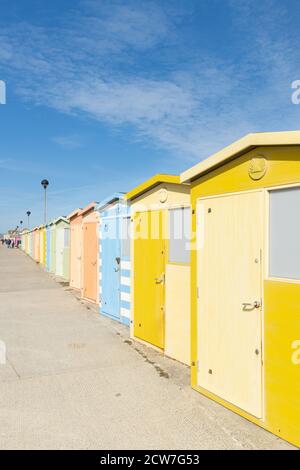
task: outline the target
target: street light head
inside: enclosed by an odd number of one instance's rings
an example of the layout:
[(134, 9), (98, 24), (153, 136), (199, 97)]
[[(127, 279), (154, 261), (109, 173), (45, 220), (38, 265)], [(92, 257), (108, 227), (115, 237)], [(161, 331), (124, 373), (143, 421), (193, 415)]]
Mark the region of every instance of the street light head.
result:
[(49, 181), (46, 179), (43, 179), (41, 182), (41, 184), (45, 190), (48, 186), (49, 184)]
[(20, 222), (20, 225), (24, 224), (23, 223), (22, 219)]
[(44, 194), (44, 223), (46, 226), (47, 220), (47, 192), (46, 190), (49, 184), (49, 181), (46, 179), (45, 179), (41, 181), (41, 185), (42, 185), (45, 191)]
[(28, 217), (32, 214), (31, 213), (30, 211), (26, 211), (28, 212), (26, 213)]

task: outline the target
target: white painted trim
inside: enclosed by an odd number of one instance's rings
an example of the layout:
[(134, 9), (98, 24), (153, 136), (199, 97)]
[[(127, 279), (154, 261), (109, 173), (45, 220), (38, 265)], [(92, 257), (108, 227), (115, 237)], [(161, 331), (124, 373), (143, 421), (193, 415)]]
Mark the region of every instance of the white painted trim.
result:
[(130, 318), (130, 310), (128, 309), (124, 309), (126, 308), (121, 307), (120, 312), (123, 317)]
[(128, 218), (132, 217), (128, 214), (129, 215), (123, 214), (118, 214), (120, 215), (105, 216), (101, 216), (101, 219), (102, 221), (116, 219)]
[(131, 262), (129, 261), (121, 261), (121, 270), (130, 270), (131, 268)]
[(264, 191), (264, 188), (255, 188), (257, 189), (240, 191), (232, 192), (228, 192), (224, 193), (216, 194), (205, 196), (201, 196), (197, 198), (196, 203), (200, 202), (203, 200), (213, 199), (223, 197), (227, 197), (237, 195), (245, 194), (249, 193), (262, 192)]
[(265, 190), (268, 191), (278, 190), (283, 189), (287, 189), (291, 188), (298, 187), (300, 186), (300, 182), (296, 183), (294, 183), (278, 185), (274, 186), (266, 187)]
[(285, 283), (300, 284), (300, 280), (293, 279), (287, 278), (280, 278), (270, 277), (266, 279), (269, 281)]
[(270, 265), (270, 261), (269, 257), (270, 253), (270, 247), (269, 243), (270, 239), (270, 193), (278, 190), (291, 189), (295, 188), (300, 187), (300, 183), (295, 183), (293, 184), (286, 184), (278, 186), (274, 186), (265, 188), (266, 207), (265, 214), (266, 219), (265, 230), (265, 279), (269, 281), (275, 281), (285, 283), (300, 284), (300, 280), (287, 278), (274, 277), (270, 276), (270, 271), (269, 273)]
[(131, 286), (130, 285), (130, 277), (127, 277), (121, 276), (121, 280), (120, 281), (121, 285)]
[(121, 300), (129, 302), (131, 301), (131, 297), (129, 293), (121, 292)]

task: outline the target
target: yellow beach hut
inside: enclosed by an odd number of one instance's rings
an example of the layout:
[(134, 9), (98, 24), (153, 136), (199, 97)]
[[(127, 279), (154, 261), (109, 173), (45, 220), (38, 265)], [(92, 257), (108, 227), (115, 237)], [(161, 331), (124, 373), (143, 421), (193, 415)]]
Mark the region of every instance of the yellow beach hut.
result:
[(189, 248), (190, 226), (190, 189), (188, 184), (180, 184), (180, 176), (168, 175), (156, 175), (126, 194), (126, 198), (130, 206), (132, 226), (131, 241), (132, 264), (131, 275), (131, 335), (164, 351), (166, 355), (190, 365), (190, 252)]
[(22, 251), (27, 252), (27, 246), (28, 236), (28, 232), (26, 229), (22, 231), (20, 235), (21, 237), (21, 247)]
[(46, 264), (46, 229), (45, 225), (41, 225), (39, 228), (39, 261), (41, 265), (45, 266)]
[(291, 132), (251, 134), (234, 143), (181, 174), (181, 182), (191, 184), (191, 196), (193, 245), (191, 265), (192, 345), (192, 386), (198, 391), (275, 434), (295, 444), (300, 446), (300, 264), (300, 132)]
[(35, 227), (33, 230), (33, 259), (37, 262), (39, 262), (40, 256), (40, 242), (39, 227)]
[(24, 249), (25, 247), (25, 252), (28, 256), (29, 252), (29, 248), (30, 238), (30, 234), (28, 230), (25, 233), (25, 244)]
[(32, 259), (33, 255), (33, 232), (31, 229), (28, 233), (28, 251), (27, 253)]

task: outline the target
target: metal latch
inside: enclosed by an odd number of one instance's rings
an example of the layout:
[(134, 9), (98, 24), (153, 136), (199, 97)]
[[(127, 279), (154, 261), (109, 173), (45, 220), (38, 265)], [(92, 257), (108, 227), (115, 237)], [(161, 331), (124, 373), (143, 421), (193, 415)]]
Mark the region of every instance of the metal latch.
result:
[(252, 303), (248, 302), (242, 303), (243, 308), (244, 310), (251, 309), (259, 309), (261, 306), (261, 302), (259, 301), (255, 301)]
[(155, 283), (158, 284), (164, 284), (165, 282), (165, 273), (163, 273), (160, 277), (156, 278), (155, 279)]

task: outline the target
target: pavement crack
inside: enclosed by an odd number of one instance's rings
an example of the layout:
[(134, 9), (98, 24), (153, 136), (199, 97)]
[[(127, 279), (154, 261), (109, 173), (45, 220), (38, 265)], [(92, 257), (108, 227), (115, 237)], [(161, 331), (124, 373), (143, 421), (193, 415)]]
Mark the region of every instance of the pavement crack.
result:
[(21, 376), (18, 372), (11, 360), (9, 359), (7, 355), (6, 354), (6, 359), (8, 363), (11, 367), (14, 372), (18, 378), (19, 379), (21, 380)]

